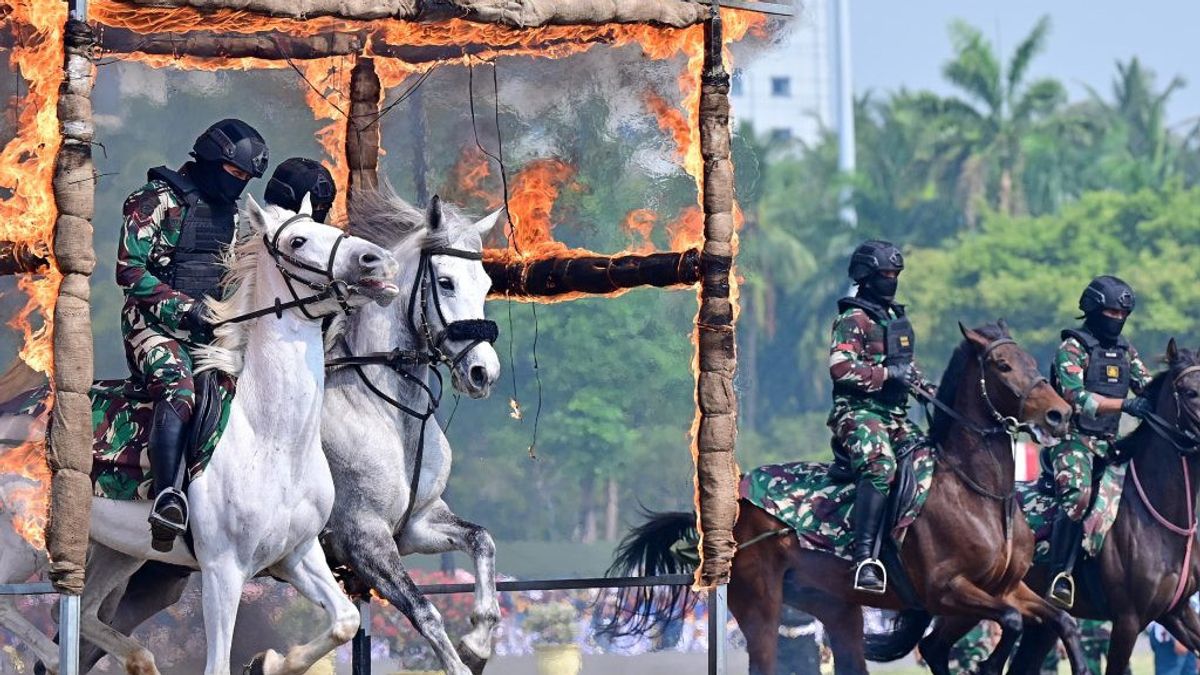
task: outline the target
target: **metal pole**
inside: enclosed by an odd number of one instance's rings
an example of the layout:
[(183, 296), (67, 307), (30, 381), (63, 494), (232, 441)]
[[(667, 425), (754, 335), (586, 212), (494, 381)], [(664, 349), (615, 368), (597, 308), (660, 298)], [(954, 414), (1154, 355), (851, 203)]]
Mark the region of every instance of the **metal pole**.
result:
[(79, 675), (80, 607), (80, 595), (60, 595), (59, 620), (59, 675)]
[(352, 675), (371, 675), (371, 607), (369, 595), (358, 602), (360, 617), (360, 627), (352, 640)]
[(708, 675), (726, 675), (727, 671), (726, 655), (727, 639), (726, 622), (728, 614), (727, 609), (727, 585), (719, 585), (708, 593)]
[(69, 17), (74, 20), (83, 21), (87, 22), (88, 12), (87, 0), (68, 0), (69, 8)]
[[(852, 81), (852, 64), (850, 48), (850, 17), (848, 0), (834, 0), (838, 34), (836, 58), (836, 76), (838, 104), (838, 165), (840, 173), (844, 179), (854, 173), (856, 166), (855, 155), (856, 149), (854, 99)], [(843, 223), (852, 226), (857, 225), (857, 216), (853, 203), (851, 190), (848, 186), (842, 188), (839, 198), (840, 207), (839, 216)]]

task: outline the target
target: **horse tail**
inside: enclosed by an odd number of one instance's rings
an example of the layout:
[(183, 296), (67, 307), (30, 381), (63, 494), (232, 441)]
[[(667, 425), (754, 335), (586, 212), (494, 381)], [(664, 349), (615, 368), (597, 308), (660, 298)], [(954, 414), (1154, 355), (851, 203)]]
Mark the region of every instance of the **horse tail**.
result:
[(888, 662), (897, 660), (912, 652), (924, 634), (932, 619), (930, 614), (920, 609), (905, 609), (898, 614), (890, 630), (882, 633), (869, 633), (864, 635), (864, 653), (867, 660), (875, 662)]
[[(605, 576), (648, 576), (693, 573), (697, 564), (689, 553), (694, 551), (699, 542), (695, 513), (681, 512), (644, 512), (648, 520), (633, 529), (623, 538), (614, 554), (614, 559)], [(671, 622), (681, 617), (693, 608), (698, 598), (689, 585), (662, 587), (629, 587), (617, 589), (612, 593), (601, 593), (597, 600), (597, 633), (612, 638), (626, 636), (653, 637), (661, 634)]]

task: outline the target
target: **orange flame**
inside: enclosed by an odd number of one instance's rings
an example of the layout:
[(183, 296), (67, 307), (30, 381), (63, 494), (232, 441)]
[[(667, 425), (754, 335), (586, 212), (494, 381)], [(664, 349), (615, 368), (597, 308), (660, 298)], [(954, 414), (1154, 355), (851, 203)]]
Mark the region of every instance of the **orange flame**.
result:
[(32, 481), (33, 485), (8, 487), (4, 494), (6, 510), (10, 511), (13, 525), (18, 534), (36, 548), (44, 550), (45, 544), (44, 530), (46, 525), (49, 505), (48, 487), (50, 483), (50, 471), (46, 461), (46, 449), (43, 441), (24, 443), (0, 455), (0, 475), (16, 475)]
[(651, 209), (636, 209), (629, 212), (622, 224), (622, 228), (630, 235), (633, 241), (629, 252), (640, 254), (652, 253), (655, 249), (651, 236), (657, 221), (657, 214)]
[(510, 235), (509, 248), (518, 256), (526, 258), (557, 254), (566, 251), (567, 247), (553, 238), (551, 231), (554, 225), (551, 221), (551, 211), (562, 186), (576, 174), (575, 168), (558, 159), (542, 159), (531, 162), (514, 177), (508, 203), (513, 227)]
[(326, 156), (321, 162), (332, 174), (336, 185), (344, 186), (338, 192), (331, 215), (331, 222), (342, 222), (346, 212), (346, 192), (344, 188), (348, 185), (349, 171), (345, 155), (347, 128), (347, 115), (350, 109), (349, 87), (351, 74), (354, 64), (353, 59), (333, 58), (312, 60), (297, 64), (308, 84), (301, 83), (305, 88), (305, 99), (317, 121), (327, 122), (315, 135)]
[(498, 208), (504, 203), (498, 185), (494, 186), (488, 185), (492, 172), (488, 159), (478, 147), (471, 145), (463, 149), (451, 171), (451, 180), (459, 199), (474, 201), (491, 210)]

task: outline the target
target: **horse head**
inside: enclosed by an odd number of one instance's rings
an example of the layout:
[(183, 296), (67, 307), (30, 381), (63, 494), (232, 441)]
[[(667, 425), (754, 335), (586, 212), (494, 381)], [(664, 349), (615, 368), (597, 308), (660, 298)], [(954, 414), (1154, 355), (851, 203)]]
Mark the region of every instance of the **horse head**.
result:
[(1173, 418), (1180, 431), (1195, 438), (1200, 438), (1200, 352), (1178, 347), (1173, 337), (1168, 342), (1165, 358), (1169, 369), (1165, 375), (1171, 386), (1163, 387), (1156, 404), (1159, 414), (1166, 414), (1169, 418)]
[(974, 356), (979, 382), (979, 397), (994, 420), (1010, 430), (1025, 429), (1041, 444), (1051, 443), (1066, 434), (1072, 409), (1054, 390), (1040, 371), (1036, 360), (1011, 337), (1007, 325), (1002, 321), (971, 330), (959, 324), (965, 341), (959, 348)]

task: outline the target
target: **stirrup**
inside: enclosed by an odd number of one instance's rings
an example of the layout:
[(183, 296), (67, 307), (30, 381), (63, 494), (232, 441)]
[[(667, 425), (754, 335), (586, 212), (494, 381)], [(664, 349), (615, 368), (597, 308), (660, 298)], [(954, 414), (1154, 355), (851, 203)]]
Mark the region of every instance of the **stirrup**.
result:
[[(1072, 575), (1070, 571), (1064, 571), (1057, 574), (1052, 580), (1050, 586), (1048, 595), (1051, 600), (1065, 609), (1069, 609), (1073, 607), (1075, 595), (1075, 583)], [(1056, 588), (1059, 584), (1060, 580), (1065, 582), (1069, 590), (1065, 598), (1055, 593)]]
[[(165, 489), (156, 496), (148, 520), (151, 526), (152, 534), (156, 535), (154, 539), (164, 539), (169, 535), (171, 539), (186, 532), (189, 524), (189, 505), (185, 494), (173, 487)], [(162, 501), (167, 497), (175, 497), (179, 501), (183, 515), (182, 522), (170, 520), (157, 513)]]
[[(853, 586), (854, 590), (874, 594), (882, 594), (886, 593), (888, 581), (886, 568), (878, 558), (867, 558), (857, 563), (854, 573), (854, 581)], [(860, 585), (860, 581), (861, 572), (868, 566), (876, 568), (882, 581), (882, 589), (870, 588)]]

